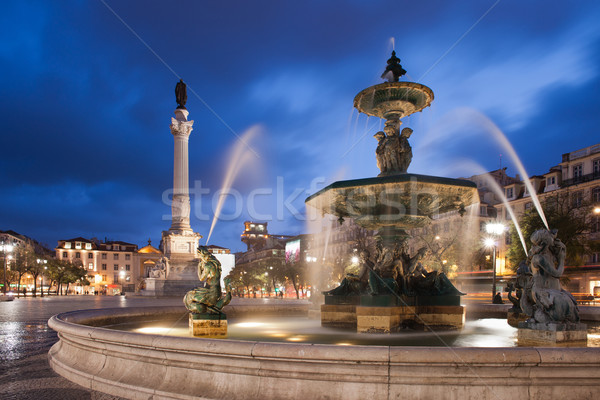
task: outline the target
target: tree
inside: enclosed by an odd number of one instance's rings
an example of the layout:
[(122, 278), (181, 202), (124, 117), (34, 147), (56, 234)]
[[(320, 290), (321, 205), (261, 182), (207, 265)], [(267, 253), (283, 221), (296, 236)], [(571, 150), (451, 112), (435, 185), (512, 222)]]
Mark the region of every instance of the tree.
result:
[(6, 279), (4, 279), (4, 272), (3, 267), (0, 271), (2, 277), (1, 281), (2, 283), (6, 282), (7, 286), (7, 292), (8, 292), (12, 284), (18, 281), (19, 276), (18, 272), (13, 270), (9, 269), (6, 270)]
[(39, 276), (44, 273), (44, 269), (47, 265), (44, 261), (48, 262), (47, 261), (47, 260), (40, 258), (35, 259), (37, 260), (32, 261), (32, 263), (28, 266), (27, 270), (33, 277), (34, 282), (33, 297), (36, 297), (37, 287), (37, 281)]
[(22, 277), (28, 272), (30, 267), (35, 263), (36, 257), (32, 246), (28, 244), (24, 244), (26, 245), (18, 247), (15, 253), (14, 261), (11, 265), (11, 270), (15, 271), (18, 275), (17, 284), (17, 297), (19, 297), (21, 293), (21, 285)]
[[(545, 196), (541, 203), (545, 215), (550, 229), (558, 229), (557, 236), (567, 247), (566, 264), (573, 266), (580, 266), (584, 264), (584, 256), (590, 252), (598, 248), (598, 244), (588, 238), (592, 230), (593, 218), (592, 207), (590, 203), (579, 199), (575, 202), (571, 192), (568, 191)], [(530, 238), (534, 231), (545, 228), (541, 218), (536, 210), (532, 208), (524, 213), (520, 218), (518, 222), (528, 250), (532, 247)], [(527, 258), (516, 229), (513, 223), (510, 230), (510, 243), (507, 256), (511, 269), (515, 270), (521, 261)]]

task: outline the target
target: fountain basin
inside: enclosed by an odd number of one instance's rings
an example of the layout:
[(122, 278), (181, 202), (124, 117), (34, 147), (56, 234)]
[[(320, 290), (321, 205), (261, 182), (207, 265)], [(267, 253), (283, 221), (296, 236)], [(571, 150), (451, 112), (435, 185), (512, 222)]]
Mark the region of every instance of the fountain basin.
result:
[(326, 345), (172, 337), (110, 330), (99, 325), (129, 321), (181, 316), (187, 314), (179, 307), (146, 307), (122, 309), (79, 311), (61, 314), (50, 318), (49, 326), (58, 332), (59, 340), (49, 352), (49, 363), (55, 371), (66, 378), (85, 387), (130, 399), (191, 399), (256, 399), (306, 398), (317, 399), (411, 398), (484, 399), (509, 398), (591, 398), (600, 386), (600, 377), (596, 372), (600, 366), (600, 348), (464, 348)]
[(407, 173), (371, 178), (340, 181), (335, 182), (304, 200), (307, 205), (320, 210), (322, 214), (331, 214), (342, 218), (349, 217), (354, 219), (356, 223), (368, 229), (379, 229), (386, 226), (398, 228), (411, 228), (425, 226), (430, 222), (430, 217), (438, 213), (443, 213), (463, 208), (479, 201), (476, 183), (467, 180), (438, 177)]
[(354, 105), (359, 111), (368, 115), (386, 119), (393, 115), (399, 118), (410, 115), (421, 110), (430, 105), (434, 98), (434, 95), (431, 89), (421, 84), (412, 82), (386, 82), (381, 84), (375, 85), (363, 90), (354, 97)]

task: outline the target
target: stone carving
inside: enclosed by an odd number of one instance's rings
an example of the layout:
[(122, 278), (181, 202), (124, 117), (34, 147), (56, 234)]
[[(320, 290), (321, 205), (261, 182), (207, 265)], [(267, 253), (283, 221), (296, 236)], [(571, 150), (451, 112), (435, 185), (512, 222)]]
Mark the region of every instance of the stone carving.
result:
[(171, 126), (170, 124), (171, 133), (176, 136), (181, 136), (188, 137), (193, 129), (193, 125), (194, 121), (188, 121), (176, 119), (172, 117), (171, 120)]
[(561, 288), (559, 280), (564, 271), (564, 264), (566, 253), (566, 247), (556, 236), (557, 230), (540, 229), (534, 232), (530, 238), (533, 245), (529, 252), (527, 261), (529, 268), (519, 268), (517, 280), (520, 280), (524, 292), (521, 298), (520, 305), (524, 313), (531, 317), (527, 322), (529, 324), (546, 325), (550, 323), (579, 323), (579, 312), (576, 301), (571, 294)]
[(407, 139), (412, 135), (413, 130), (405, 127), (400, 135), (399, 128), (400, 122), (396, 119), (388, 119), (385, 124), (384, 131), (377, 132), (374, 136), (378, 141), (378, 145), (376, 149), (376, 153), (377, 165), (382, 174), (397, 173), (406, 173), (407, 170), (412, 160), (412, 149)]
[(186, 109), (185, 105), (187, 101), (187, 88), (185, 83), (184, 83), (181, 78), (180, 81), (176, 84), (175, 91), (177, 106), (178, 109)]
[(166, 273), (168, 266), (168, 260), (167, 258), (163, 256), (155, 265), (149, 272), (149, 277), (152, 278), (159, 279), (163, 279), (166, 277)]
[(408, 253), (405, 240), (399, 240), (390, 245), (385, 245), (379, 236), (372, 251), (365, 247), (359, 249), (359, 263), (361, 268), (359, 274), (347, 274), (339, 286), (331, 290), (323, 292), (324, 295), (344, 296), (359, 295), (387, 295), (428, 296), (465, 295), (454, 287), (445, 274), (437, 271), (428, 272), (419, 261), (426, 253), (426, 247), (420, 248), (412, 258)]
[(185, 295), (183, 300), (186, 307), (192, 314), (222, 314), (221, 309), (230, 302), (232, 298), (230, 280), (226, 278), (224, 280), (226, 291), (226, 296), (222, 295), (220, 280), (221, 280), (221, 263), (205, 247), (199, 247), (198, 279), (205, 282), (205, 286), (201, 288), (197, 288), (190, 291)]

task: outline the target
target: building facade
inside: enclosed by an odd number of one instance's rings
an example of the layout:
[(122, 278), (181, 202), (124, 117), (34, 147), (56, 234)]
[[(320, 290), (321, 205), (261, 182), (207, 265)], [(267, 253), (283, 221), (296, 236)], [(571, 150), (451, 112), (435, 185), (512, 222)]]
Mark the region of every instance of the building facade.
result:
[(120, 241), (110, 241), (102, 242), (79, 237), (74, 239), (59, 240), (56, 249), (56, 258), (76, 263), (80, 262), (87, 271), (87, 278), (91, 285), (82, 289), (85, 291), (113, 295), (119, 294), (126, 291), (131, 292), (135, 291), (135, 283), (141, 275), (140, 262), (137, 245)]
[[(530, 178), (531, 186), (542, 204), (549, 199), (566, 203), (566, 207), (580, 210), (590, 221), (590, 231), (586, 233), (588, 239), (597, 246), (600, 241), (600, 143), (582, 149), (563, 154), (561, 162), (557, 165), (550, 168), (548, 172), (542, 175), (537, 175)], [(569, 277), (568, 289), (574, 293), (593, 294), (600, 296), (600, 251), (591, 249), (579, 265), (567, 265), (565, 269), (565, 276)], [(504, 186), (504, 190), (508, 203), (518, 218), (527, 211), (535, 208), (534, 199), (524, 181), (518, 180)], [(506, 207), (502, 204), (497, 204), (498, 216), (506, 225), (512, 222)], [(505, 251), (509, 242), (508, 238), (501, 245), (501, 251)]]

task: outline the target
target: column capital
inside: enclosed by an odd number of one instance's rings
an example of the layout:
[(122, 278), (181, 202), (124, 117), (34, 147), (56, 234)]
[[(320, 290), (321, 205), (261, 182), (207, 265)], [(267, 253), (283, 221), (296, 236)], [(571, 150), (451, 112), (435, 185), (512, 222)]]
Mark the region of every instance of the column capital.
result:
[(193, 125), (194, 121), (188, 121), (171, 118), (171, 124), (170, 126), (171, 132), (174, 136), (178, 136), (189, 137), (193, 129)]

